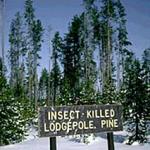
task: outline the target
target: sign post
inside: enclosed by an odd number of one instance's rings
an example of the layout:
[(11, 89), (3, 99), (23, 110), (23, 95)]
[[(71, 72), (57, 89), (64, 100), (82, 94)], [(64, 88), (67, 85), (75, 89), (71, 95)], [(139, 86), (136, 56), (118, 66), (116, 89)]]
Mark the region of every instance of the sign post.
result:
[(50, 137), (50, 150), (56, 150), (57, 149), (56, 146), (56, 137)]
[(114, 150), (114, 143), (113, 132), (109, 132), (111, 133), (107, 133), (107, 138), (108, 146), (108, 150)]
[[(51, 146), (56, 145), (56, 139), (54, 142), (54, 138), (57, 136), (63, 136), (81, 134), (93, 133), (102, 132), (107, 132), (108, 148), (108, 150), (114, 150), (113, 135), (112, 131), (121, 131), (123, 127), (122, 126), (122, 109), (121, 105), (117, 105), (113, 104), (114, 105), (86, 105), (76, 106), (50, 107), (45, 107), (40, 109), (39, 112), (39, 136), (42, 137), (51, 137), (53, 140), (50, 142)], [(56, 147), (51, 150), (55, 150)]]

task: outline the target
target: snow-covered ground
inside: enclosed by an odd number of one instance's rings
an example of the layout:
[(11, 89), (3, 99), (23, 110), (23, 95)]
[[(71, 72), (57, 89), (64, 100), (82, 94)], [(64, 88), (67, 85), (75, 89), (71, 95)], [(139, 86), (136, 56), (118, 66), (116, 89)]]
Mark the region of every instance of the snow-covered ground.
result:
[[(60, 150), (108, 150), (107, 145), (106, 135), (103, 133), (104, 134), (100, 134), (89, 144), (80, 143), (74, 140), (72, 140), (67, 137), (57, 137), (57, 149)], [(30, 139), (27, 140), (21, 143), (12, 145), (4, 146), (0, 147), (0, 150), (49, 150), (49, 138), (35, 138), (33, 135), (32, 139), (30, 135)], [(118, 132), (114, 134), (115, 146), (115, 150), (150, 150), (150, 142), (149, 144), (139, 145), (135, 143), (135, 144), (131, 146), (127, 145), (126, 145), (122, 143), (124, 139), (124, 133), (120, 132)]]

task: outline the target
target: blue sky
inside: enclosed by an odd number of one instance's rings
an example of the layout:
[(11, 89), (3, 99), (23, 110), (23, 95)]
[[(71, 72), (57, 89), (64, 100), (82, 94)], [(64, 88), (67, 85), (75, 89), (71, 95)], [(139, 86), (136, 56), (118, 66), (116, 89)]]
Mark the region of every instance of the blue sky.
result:
[(128, 35), (129, 39), (132, 43), (134, 45), (130, 48), (135, 52), (136, 52), (137, 57), (140, 57), (144, 49), (150, 47), (150, 0), (122, 0), (123, 3), (126, 9), (127, 17), (127, 23)]
[[(127, 26), (129, 41), (131, 41), (133, 45), (130, 49), (131, 49), (135, 52), (137, 57), (140, 57), (144, 49), (150, 47), (150, 0), (121, 0), (126, 10), (127, 16)], [(45, 31), (46, 32), (49, 25), (52, 27), (51, 38), (55, 31), (59, 31), (63, 36), (63, 33), (67, 32), (68, 24), (73, 16), (82, 12), (82, 0), (34, 0), (34, 7), (36, 11), (36, 17), (40, 19), (44, 25)], [(8, 38), (9, 28), (11, 20), (14, 16), (14, 14), (18, 11), (22, 12), (24, 8), (24, 0), (6, 0), (6, 4), (5, 27), (5, 45), (6, 49), (9, 49), (8, 42)], [(44, 67), (48, 67), (48, 52), (49, 50), (47, 45), (48, 41), (46, 41), (46, 35), (45, 33), (44, 39), (45, 41), (42, 47), (42, 51), (41, 54), (42, 58), (41, 62), (42, 68)]]

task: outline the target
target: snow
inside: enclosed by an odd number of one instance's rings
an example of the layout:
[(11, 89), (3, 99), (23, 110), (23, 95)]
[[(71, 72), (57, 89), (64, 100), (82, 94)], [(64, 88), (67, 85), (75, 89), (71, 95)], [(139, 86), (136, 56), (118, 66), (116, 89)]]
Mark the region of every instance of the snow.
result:
[[(74, 140), (69, 137), (57, 137), (57, 150), (101, 150), (108, 150), (107, 145), (106, 134), (102, 133), (103, 134), (98, 134), (98, 136), (93, 141), (91, 137), (91, 142), (88, 144), (81, 143), (76, 140)], [(31, 135), (30, 138), (24, 142), (12, 145), (4, 146), (0, 147), (0, 150), (38, 150), (49, 150), (49, 138), (38, 138), (34, 136), (33, 136), (31, 140)], [(150, 143), (148, 144), (140, 145), (135, 143), (135, 144), (131, 146), (123, 144), (123, 141), (125, 137), (125, 133), (123, 132), (118, 132), (114, 133), (115, 146), (115, 150), (150, 150)]]
[(27, 136), (25, 137), (25, 141), (28, 141), (36, 138), (37, 136), (37, 130), (33, 127), (29, 128), (29, 129), (27, 133)]

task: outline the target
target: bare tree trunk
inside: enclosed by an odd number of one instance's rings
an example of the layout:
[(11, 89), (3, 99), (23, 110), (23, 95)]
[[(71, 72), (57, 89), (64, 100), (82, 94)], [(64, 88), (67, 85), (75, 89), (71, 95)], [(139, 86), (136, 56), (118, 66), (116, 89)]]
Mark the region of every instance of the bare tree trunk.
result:
[(120, 57), (120, 51), (118, 51), (117, 56), (117, 91), (120, 91), (120, 72), (121, 71), (120, 68), (121, 70), (120, 65), (121, 57), (120, 59), (121, 55)]
[(35, 110), (39, 109), (38, 108), (38, 90), (37, 92), (38, 88), (38, 78), (36, 69), (35, 68), (34, 77), (34, 98), (35, 106)]
[(0, 0), (0, 56), (2, 59), (2, 64), (4, 64), (4, 12), (5, 4), (4, 6), (5, 2), (4, 0)]
[(49, 47), (49, 63), (48, 74), (49, 72), (48, 79), (48, 91), (47, 95), (48, 93), (47, 98), (47, 106), (50, 106), (51, 94), (50, 90), (51, 86), (50, 82), (50, 78), (51, 64), (51, 48), (50, 44), (51, 40), (51, 31), (52, 29), (50, 25), (48, 28), (48, 35), (49, 41), (48, 39)]
[[(106, 67), (107, 65), (106, 69), (107, 75), (105, 81), (106, 79), (105, 83), (110, 85), (107, 86), (112, 86), (112, 48), (111, 41), (112, 43), (111, 38), (112, 38), (111, 35), (112, 37), (111, 33), (110, 20), (110, 18), (108, 17), (107, 22), (107, 49), (105, 50), (107, 50), (106, 54), (107, 60), (106, 64), (107, 62)], [(115, 149), (114, 146), (113, 132), (109, 133), (107, 133), (108, 145), (108, 150), (113, 150)], [(108, 5), (107, 8), (107, 12), (108, 16), (109, 16), (110, 12), (109, 7), (110, 7), (109, 5), (109, 1), (107, 1)], [(110, 100), (109, 103), (112, 103), (112, 100)]]
[(100, 41), (98, 45), (99, 47), (99, 55), (100, 61), (99, 65), (100, 75), (100, 90), (102, 94), (103, 88), (103, 83), (104, 79), (102, 78), (104, 78), (103, 75), (103, 64), (104, 66), (103, 58), (103, 54), (101, 45), (103, 44), (100, 44)]

